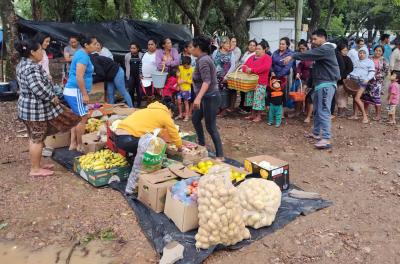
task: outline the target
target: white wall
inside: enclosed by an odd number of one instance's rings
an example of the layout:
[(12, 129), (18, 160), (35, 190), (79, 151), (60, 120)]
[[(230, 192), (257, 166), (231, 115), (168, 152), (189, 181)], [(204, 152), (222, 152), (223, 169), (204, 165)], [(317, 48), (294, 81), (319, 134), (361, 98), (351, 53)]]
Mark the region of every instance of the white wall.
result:
[(249, 19), (249, 39), (255, 39), (260, 42), (263, 38), (268, 41), (270, 47), (270, 51), (273, 52), (278, 49), (279, 45), (279, 39), (283, 37), (287, 37), (290, 39), (295, 39), (295, 23), (294, 19), (288, 19), (280, 21), (276, 20), (258, 19)]

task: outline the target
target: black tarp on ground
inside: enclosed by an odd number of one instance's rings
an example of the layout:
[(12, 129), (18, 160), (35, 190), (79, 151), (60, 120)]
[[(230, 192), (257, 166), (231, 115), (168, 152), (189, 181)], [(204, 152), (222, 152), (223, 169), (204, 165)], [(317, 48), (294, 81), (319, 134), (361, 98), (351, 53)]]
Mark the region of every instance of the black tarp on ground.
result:
[[(174, 240), (178, 242), (184, 246), (184, 258), (176, 263), (181, 264), (197, 264), (203, 261), (216, 250), (225, 249), (239, 249), (276, 231), (292, 221), (300, 215), (306, 215), (327, 207), (331, 205), (331, 202), (323, 199), (298, 199), (289, 197), (288, 191), (283, 192), (281, 205), (279, 209), (275, 220), (271, 226), (258, 229), (249, 228), (251, 235), (251, 239), (243, 241), (233, 246), (225, 247), (220, 245), (211, 247), (207, 250), (197, 250), (195, 247), (195, 237), (197, 230), (184, 233), (180, 232), (172, 221), (167, 218), (164, 214), (155, 212), (145, 206), (133, 196), (126, 196), (124, 192), (127, 181), (110, 183), (110, 187), (120, 192), (133, 210), (138, 220), (140, 227), (159, 255), (161, 255), (163, 248), (169, 241)], [(65, 148), (60, 149), (56, 149), (52, 158), (72, 172), (72, 161), (74, 157), (81, 155), (79, 152), (72, 152)], [(228, 160), (229, 164), (239, 165), (238, 161)]]
[(68, 23), (26, 20), (19, 18), (18, 23), (19, 33), (26, 34), (31, 36), (38, 32), (43, 32), (48, 34), (54, 39), (64, 45), (67, 45), (69, 36), (76, 36), (83, 33), (88, 33), (93, 35), (103, 42), (104, 46), (116, 53), (125, 53), (129, 51), (129, 43), (133, 41), (138, 42), (142, 48), (147, 48), (147, 42), (149, 38), (154, 38), (159, 42), (165, 37), (169, 37), (175, 45), (176, 42), (181, 48), (185, 42), (191, 40), (192, 36), (190, 31), (187, 27), (183, 25), (164, 23), (135, 20), (123, 20), (106, 22), (92, 23)]

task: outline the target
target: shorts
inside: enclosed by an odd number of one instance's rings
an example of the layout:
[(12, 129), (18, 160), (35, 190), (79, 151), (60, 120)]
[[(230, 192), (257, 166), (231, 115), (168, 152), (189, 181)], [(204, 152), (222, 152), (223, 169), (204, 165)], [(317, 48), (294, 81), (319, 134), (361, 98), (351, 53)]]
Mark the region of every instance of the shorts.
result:
[(185, 101), (190, 101), (191, 99), (191, 91), (181, 91), (177, 94), (177, 98), (180, 99), (184, 100)]
[(31, 141), (36, 144), (41, 143), (45, 141), (46, 137), (58, 133), (56, 132), (60, 132), (54, 126), (53, 127), (49, 121), (34, 121), (20, 120), (26, 125), (27, 129), (28, 136)]
[(394, 115), (396, 111), (396, 105), (388, 105), (387, 110), (388, 108), (388, 114), (390, 115)]
[(64, 88), (64, 93), (63, 91), (64, 99), (74, 113), (81, 117), (87, 115), (89, 110), (87, 105), (83, 103), (83, 96), (79, 88)]

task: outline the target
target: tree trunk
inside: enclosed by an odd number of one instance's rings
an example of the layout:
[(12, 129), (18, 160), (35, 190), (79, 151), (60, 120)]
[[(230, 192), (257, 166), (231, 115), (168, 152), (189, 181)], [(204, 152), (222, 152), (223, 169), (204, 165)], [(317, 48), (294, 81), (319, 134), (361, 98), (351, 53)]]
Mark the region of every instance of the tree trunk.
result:
[(319, 0), (308, 0), (309, 8), (311, 10), (312, 16), (311, 14), (311, 19), (309, 25), (309, 29), (308, 33), (310, 37), (313, 31), (314, 32), (318, 27), (320, 23), (321, 11), (321, 4)]
[(123, 0), (124, 6), (123, 4), (124, 10), (123, 18), (130, 19), (132, 19), (132, 9), (131, 0)]
[(54, 11), (56, 15), (56, 20), (60, 22), (69, 22), (73, 20), (73, 9), (75, 4), (75, 0), (53, 0), (47, 2), (50, 8), (50, 9), (54, 10)]
[(14, 9), (13, 2), (10, 0), (0, 0), (0, 16), (3, 27), (3, 40), (5, 44), (7, 57), (6, 58), (6, 75), (8, 79), (13, 79), (15, 76), (15, 68), (18, 62), (18, 54), (14, 47), (15, 43), (18, 39), (18, 32), (16, 23), (17, 19)]
[(32, 12), (32, 18), (34, 21), (38, 21), (42, 19), (42, 10), (43, 12), (41, 5), (40, 0), (30, 0)]
[(219, 0), (217, 3), (218, 7), (223, 15), (225, 21), (230, 30), (236, 37), (238, 42), (238, 46), (244, 47), (248, 40), (248, 35), (247, 20), (251, 14), (254, 10), (257, 2), (256, 0), (243, 0), (239, 6), (231, 5), (224, 0)]
[(174, 1), (177, 5), (189, 19), (192, 24), (193, 24), (194, 30), (194, 34), (195, 36), (203, 34), (204, 27), (207, 20), (209, 14), (209, 10), (213, 0), (200, 0), (198, 1), (196, 6), (194, 6), (190, 5), (190, 1), (186, 0), (174, 0)]
[(324, 28), (327, 29), (329, 26), (331, 18), (333, 14), (333, 12), (335, 8), (335, 0), (330, 0), (329, 2), (328, 13), (324, 24)]

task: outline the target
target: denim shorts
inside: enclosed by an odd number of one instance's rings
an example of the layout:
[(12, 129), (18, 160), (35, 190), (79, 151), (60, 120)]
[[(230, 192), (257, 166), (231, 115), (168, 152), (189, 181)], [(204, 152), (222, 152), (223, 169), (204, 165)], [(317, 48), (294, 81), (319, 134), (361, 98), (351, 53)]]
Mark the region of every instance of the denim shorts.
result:
[(181, 91), (177, 94), (177, 98), (179, 99), (183, 99), (181, 100), (187, 101), (191, 100), (191, 91)]

